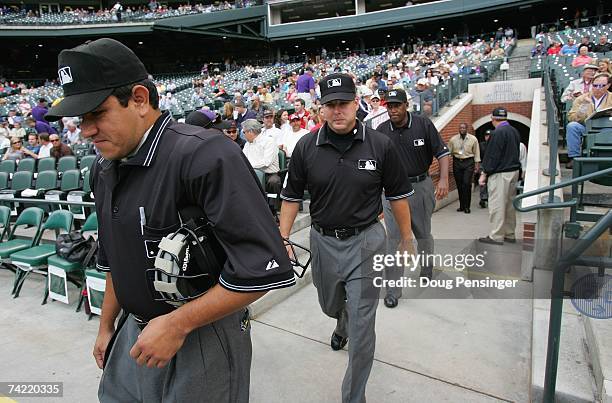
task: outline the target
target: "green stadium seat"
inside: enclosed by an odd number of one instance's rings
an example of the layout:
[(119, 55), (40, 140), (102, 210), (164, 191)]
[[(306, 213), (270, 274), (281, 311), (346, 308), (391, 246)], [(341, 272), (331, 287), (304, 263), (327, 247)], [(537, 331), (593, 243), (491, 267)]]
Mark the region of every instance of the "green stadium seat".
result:
[(13, 160), (5, 160), (1, 162), (0, 163), (0, 172), (5, 172), (9, 174), (10, 177), (16, 170), (16, 162)]
[(80, 171), (77, 169), (72, 169), (64, 172), (61, 178), (60, 186), (60, 190), (52, 190), (45, 193), (45, 199), (50, 200), (66, 200), (67, 195), (69, 191), (80, 189)]
[[(53, 230), (57, 233), (63, 231), (67, 233), (71, 231), (73, 224), (73, 215), (69, 211), (61, 210), (56, 210), (51, 213), (43, 225), (42, 230), (35, 241), (32, 247), (15, 252), (10, 255), (11, 263), (16, 269), (13, 298), (17, 298), (25, 280), (30, 273), (34, 272), (47, 276), (47, 258), (55, 254), (55, 242), (51, 243), (39, 244), (44, 231)], [(49, 291), (47, 283), (43, 304), (47, 302), (46, 301)]]
[[(84, 298), (83, 291), (85, 280), (85, 270), (92, 264), (86, 265), (82, 262), (70, 262), (57, 255), (52, 255), (47, 259), (48, 267), (48, 282), (49, 296), (51, 299), (60, 301), (69, 304), (68, 291), (67, 286), (69, 281), (81, 289), (79, 302), (76, 311), (79, 311)], [(89, 232), (97, 232), (98, 227), (97, 216), (94, 211), (87, 219), (80, 230), (82, 234)]]
[[(0, 190), (0, 199), (11, 199), (20, 196), (22, 191), (31, 187), (32, 183), (33, 173), (29, 171), (23, 171), (14, 173), (10, 188), (8, 189)], [(5, 205), (10, 205), (13, 209), (12, 215), (18, 215), (19, 203), (7, 201), (2, 204)]]
[[(68, 201), (80, 202), (89, 201), (93, 200), (93, 195), (91, 191), (90, 184), (90, 176), (91, 170), (87, 170), (84, 175), (83, 181), (83, 185), (82, 190), (75, 190), (68, 192), (66, 199)], [(84, 219), (88, 213), (90, 209), (86, 207), (80, 206), (74, 206), (70, 205), (69, 208), (71, 212), (73, 212), (75, 219)]]
[(39, 173), (44, 171), (51, 170), (55, 171), (56, 167), (56, 162), (55, 158), (51, 157), (46, 157), (48, 158), (43, 158), (38, 161), (38, 165), (37, 172)]
[(85, 155), (80, 159), (79, 164), (79, 169), (82, 171), (86, 168), (90, 170), (97, 157), (96, 155)]
[(0, 172), (0, 190), (3, 190), (8, 188), (9, 178), (9, 174), (5, 172)]
[(20, 160), (17, 166), (17, 172), (27, 171), (31, 172), (35, 172), (36, 159), (32, 158), (25, 158)]
[(57, 170), (60, 176), (61, 177), (64, 173), (64, 172), (69, 170), (73, 170), (77, 168), (77, 158), (74, 156), (64, 156), (59, 159), (57, 166)]
[[(42, 222), (44, 214), (43, 210), (37, 207), (28, 207), (20, 214), (15, 223), (10, 230), (6, 241), (0, 243), (0, 261), (5, 264), (11, 262), (9, 256), (13, 253), (33, 246), (42, 229)], [(35, 233), (31, 238), (17, 239), (15, 234), (17, 227), (25, 226), (27, 228), (35, 228)]]

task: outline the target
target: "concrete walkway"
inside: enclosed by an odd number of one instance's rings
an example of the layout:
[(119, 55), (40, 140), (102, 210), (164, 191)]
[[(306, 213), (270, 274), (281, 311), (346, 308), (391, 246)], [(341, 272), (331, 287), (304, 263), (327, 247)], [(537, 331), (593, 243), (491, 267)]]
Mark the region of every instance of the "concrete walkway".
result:
[[(527, 402), (529, 387), (532, 302), (527, 299), (504, 300), (500, 299), (403, 299), (397, 308), (391, 310), (381, 305), (378, 310), (376, 356), (367, 392), (368, 401), (377, 403), (434, 402), (487, 402), (502, 401)], [(69, 306), (56, 301), (40, 307), (44, 286), (42, 277), (34, 275), (28, 279), (18, 300), (10, 298), (12, 273), (0, 270), (0, 381), (64, 381), (64, 399), (15, 399), (20, 402), (91, 402), (96, 401), (97, 386), (101, 373), (95, 365), (91, 352), (97, 331), (98, 319), (87, 322), (85, 315), (74, 313), (74, 302)], [(251, 401), (256, 403), (307, 402), (340, 402), (340, 385), (348, 360), (346, 351), (333, 352), (329, 346), (329, 339), (335, 323), (320, 312), (314, 287), (310, 284), (252, 322), (254, 352), (251, 379)], [(458, 246), (469, 246), (476, 237), (486, 235), (488, 227), (488, 213), (473, 202), (472, 215), (456, 212), (456, 202), (434, 214), (434, 236), (439, 239), (455, 239)], [(504, 273), (508, 277), (518, 277), (520, 266), (515, 273)], [(70, 296), (76, 301), (76, 291)]]

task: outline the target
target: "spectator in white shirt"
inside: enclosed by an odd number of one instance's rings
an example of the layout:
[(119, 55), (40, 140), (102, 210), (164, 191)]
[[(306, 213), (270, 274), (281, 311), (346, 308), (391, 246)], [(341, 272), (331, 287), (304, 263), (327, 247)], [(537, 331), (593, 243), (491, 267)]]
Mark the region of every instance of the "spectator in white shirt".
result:
[(281, 140), (279, 143), (279, 149), (283, 150), (288, 158), (291, 158), (292, 153), (298, 140), (305, 135), (311, 133), (306, 129), (301, 129), (301, 123), (302, 119), (295, 113), (290, 116), (291, 131), (284, 132)]
[(264, 126), (261, 133), (262, 136), (270, 137), (274, 140), (277, 145), (281, 139), (282, 135), (282, 131), (274, 125), (274, 111), (270, 109), (266, 109), (263, 113), (263, 122)]
[(68, 121), (66, 125), (66, 129), (67, 129), (64, 135), (64, 136), (66, 140), (69, 145), (80, 144), (82, 141), (80, 134), (81, 134), (81, 130), (77, 127), (77, 124), (73, 121)]
[(50, 152), (53, 147), (53, 145), (50, 141), (49, 136), (51, 136), (47, 133), (40, 133), (39, 136), (40, 150), (39, 148), (38, 157), (39, 159), (44, 158), (50, 157)]
[(280, 192), (282, 188), (282, 182), (279, 174), (279, 166), (278, 149), (275, 141), (270, 137), (261, 134), (262, 128), (262, 124), (254, 119), (246, 119), (241, 125), (244, 136), (247, 141), (244, 146), (243, 152), (253, 168), (261, 171), (265, 173), (265, 189), (267, 193), (273, 193), (277, 195), (270, 207), (275, 216), (280, 204)]

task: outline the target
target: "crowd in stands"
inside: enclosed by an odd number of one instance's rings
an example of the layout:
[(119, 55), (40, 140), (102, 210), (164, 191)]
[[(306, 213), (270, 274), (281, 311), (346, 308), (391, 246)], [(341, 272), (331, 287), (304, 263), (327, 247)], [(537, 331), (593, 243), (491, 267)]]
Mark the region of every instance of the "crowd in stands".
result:
[(16, 9), (6, 6), (0, 7), (0, 22), (4, 24), (19, 25), (48, 25), (71, 24), (107, 23), (118, 22), (133, 22), (195, 14), (200, 14), (233, 9), (250, 7), (262, 3), (257, 0), (243, 0), (215, 2), (208, 4), (199, 3), (195, 4), (182, 4), (175, 7), (160, 3), (155, 0), (151, 0), (149, 3), (136, 6), (123, 6), (119, 1), (111, 8), (101, 8), (96, 10), (91, 8), (74, 8), (66, 7), (61, 13), (40, 13), (35, 10)]
[[(610, 59), (612, 55), (612, 42), (608, 39), (612, 26), (608, 25), (602, 25), (590, 30), (582, 28), (575, 30), (570, 28), (560, 33), (540, 33), (536, 35), (536, 44), (532, 50), (532, 58), (550, 58), (551, 71), (555, 85), (561, 85), (559, 98), (555, 100), (558, 104), (558, 109), (564, 113), (565, 127), (565, 137), (567, 144), (569, 161), (565, 167), (573, 168), (573, 159), (582, 155), (581, 145), (583, 137), (587, 132), (586, 121), (593, 113), (606, 109), (612, 108), (612, 97), (609, 91), (612, 80), (612, 63)], [(567, 78), (578, 74), (581, 76), (574, 79)]]
[[(199, 74), (182, 76), (154, 78), (160, 100), (160, 109), (174, 111), (188, 94), (196, 107), (177, 117), (190, 116), (189, 112), (199, 114), (195, 124), (201, 124), (203, 113), (206, 127), (217, 128), (242, 147), (251, 163), (266, 174), (269, 191), (278, 192), (278, 178), (269, 176), (283, 168), (278, 164), (279, 152), (289, 159), (298, 140), (303, 136), (316, 131), (323, 125), (323, 109), (320, 105), (319, 79), (335, 71), (353, 75), (360, 98), (358, 117), (374, 128), (389, 118), (385, 108), (384, 93), (396, 89), (404, 89), (410, 94), (415, 110), (430, 116), (432, 112), (432, 101), (437, 88), (457, 76), (473, 74), (487, 74), (483, 63), (504, 58), (514, 45), (515, 39), (501, 29), (498, 36), (485, 40), (439, 44), (418, 44), (412, 53), (405, 53), (400, 47), (378, 55), (354, 54), (344, 59), (321, 59), (316, 63), (265, 66), (247, 65), (238, 70), (224, 72), (204, 66)], [(71, 153), (71, 147), (87, 142), (80, 135), (78, 118), (63, 118), (56, 127), (44, 121), (47, 104), (62, 96), (59, 85), (48, 82), (44, 86), (31, 89), (19, 84), (9, 87), (18, 89), (19, 94), (0, 99), (8, 113), (0, 121), (0, 149), (5, 159), (40, 158), (51, 155), (58, 157)]]

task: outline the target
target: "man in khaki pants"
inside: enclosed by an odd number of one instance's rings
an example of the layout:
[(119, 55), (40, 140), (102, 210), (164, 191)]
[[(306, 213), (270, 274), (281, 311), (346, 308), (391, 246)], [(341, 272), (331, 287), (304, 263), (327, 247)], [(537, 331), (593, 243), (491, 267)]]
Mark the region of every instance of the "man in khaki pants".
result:
[(515, 243), (516, 212), (511, 202), (516, 192), (516, 184), (519, 177), (520, 163), (519, 155), (520, 141), (520, 136), (517, 130), (510, 125), (507, 121), (508, 114), (506, 108), (496, 108), (492, 113), (492, 123), (495, 128), (488, 143), (486, 155), (482, 162), (482, 173), (479, 180), (480, 187), (487, 184), (489, 196), (488, 200), (489, 216), (491, 227), (490, 235), (477, 239), (483, 243), (501, 245), (505, 242)]

